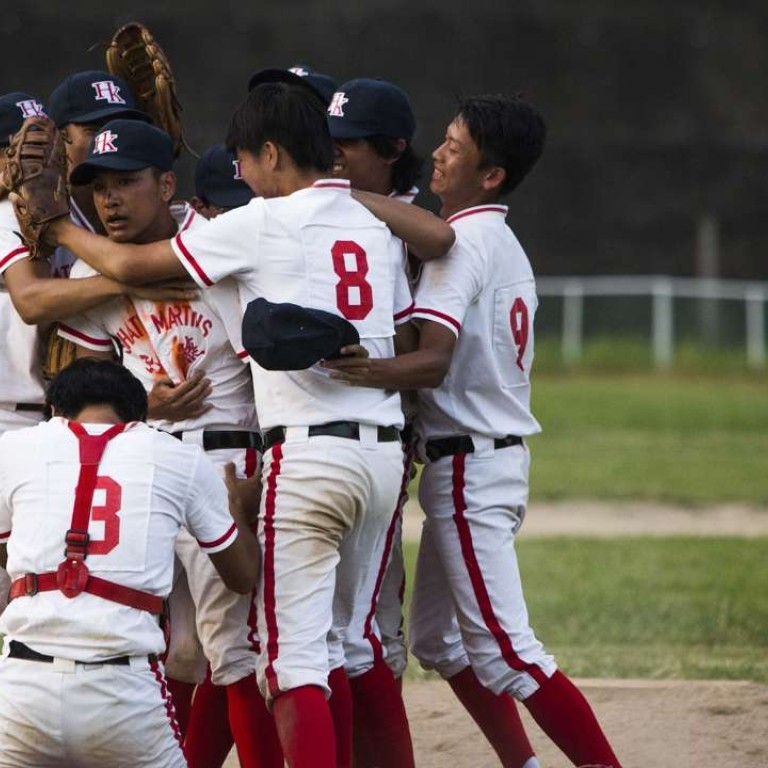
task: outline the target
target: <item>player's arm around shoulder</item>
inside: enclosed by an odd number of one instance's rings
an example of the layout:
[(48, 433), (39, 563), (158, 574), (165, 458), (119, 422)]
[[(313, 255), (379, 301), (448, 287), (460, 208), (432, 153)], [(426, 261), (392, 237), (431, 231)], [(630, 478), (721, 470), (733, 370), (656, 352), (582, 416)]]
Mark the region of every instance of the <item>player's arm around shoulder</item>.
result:
[(437, 259), (447, 254), (455, 240), (455, 234), (451, 226), (431, 212), (413, 205), (374, 193), (352, 190), (352, 196), (372, 212), (376, 217), (385, 222), (391, 231), (408, 245), (408, 251), (423, 261)]

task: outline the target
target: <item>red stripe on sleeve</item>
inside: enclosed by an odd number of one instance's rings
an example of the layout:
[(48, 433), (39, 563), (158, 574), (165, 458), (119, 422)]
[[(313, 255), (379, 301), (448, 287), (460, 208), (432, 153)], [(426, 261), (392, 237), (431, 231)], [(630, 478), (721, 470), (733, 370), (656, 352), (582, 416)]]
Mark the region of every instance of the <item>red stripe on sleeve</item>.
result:
[(237, 527), (235, 523), (233, 523), (226, 533), (214, 541), (206, 542), (198, 540), (199, 546), (203, 549), (207, 549), (216, 547), (222, 544), (234, 534)]
[(29, 249), (25, 247), (21, 247), (12, 251), (4, 256), (0, 261), (0, 270), (3, 270), (6, 266), (11, 261), (15, 258), (29, 253)]
[(455, 328), (457, 333), (459, 333), (461, 329), (461, 323), (450, 316), (439, 311), (420, 307), (415, 307), (413, 310), (413, 314), (423, 314), (435, 316), (447, 322)]
[(413, 302), (407, 308), (399, 312), (394, 315), (394, 320), (396, 321), (401, 319), (413, 313), (415, 305)]
[(87, 343), (97, 346), (112, 350), (113, 344), (111, 340), (99, 339), (91, 337), (60, 322), (59, 326), (59, 330), (64, 333), (70, 335)]
[(197, 274), (202, 282), (207, 286), (212, 286), (214, 283), (207, 275), (202, 268), (189, 251), (184, 244), (181, 238), (181, 234), (178, 234), (174, 239), (179, 249), (185, 258)]

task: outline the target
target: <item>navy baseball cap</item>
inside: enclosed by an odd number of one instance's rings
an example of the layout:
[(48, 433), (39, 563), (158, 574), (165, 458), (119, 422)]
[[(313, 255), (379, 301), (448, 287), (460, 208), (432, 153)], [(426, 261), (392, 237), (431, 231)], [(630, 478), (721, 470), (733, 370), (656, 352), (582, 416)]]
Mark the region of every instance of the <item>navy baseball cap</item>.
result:
[(347, 320), (332, 313), (288, 303), (272, 303), (260, 297), (248, 303), (242, 323), (242, 339), (244, 348), (259, 365), (267, 370), (305, 370), (322, 359), (331, 359), (337, 356), (341, 347), (351, 344), (360, 344), (359, 335), (355, 327)]
[(335, 139), (356, 138), (378, 135), (411, 140), (415, 131), (416, 124), (414, 114), (409, 100), (404, 91), (394, 84), (380, 79), (358, 78), (343, 84), (331, 98), (328, 110), (328, 123), (331, 137)]
[(207, 150), (198, 161), (195, 170), (195, 192), (196, 196), (216, 206), (224, 208), (235, 208), (246, 204), (255, 196), (253, 192), (242, 179), (239, 172), (239, 163), (233, 153), (229, 152), (223, 144), (217, 144)]
[(25, 119), (46, 114), (43, 105), (31, 96), (22, 92), (13, 92), (0, 97), (0, 147), (5, 147), (9, 145), (11, 137), (19, 131)]
[(101, 71), (87, 71), (71, 75), (55, 88), (50, 97), (48, 104), (48, 113), (59, 128), (70, 123), (82, 124), (95, 122), (107, 118), (124, 118), (151, 122), (150, 116), (136, 108), (134, 97), (127, 82), (120, 77)]
[(249, 81), (248, 88), (249, 92), (262, 83), (281, 82), (300, 85), (308, 88), (322, 99), (324, 104), (328, 105), (337, 87), (336, 82), (329, 76), (315, 72), (309, 67), (298, 65), (288, 69), (270, 68), (262, 70), (254, 74)]
[(173, 165), (174, 157), (173, 141), (169, 135), (158, 128), (147, 123), (129, 119), (121, 119), (108, 122), (92, 139), (87, 160), (76, 167), (70, 177), (71, 183), (76, 186), (88, 184), (102, 170), (130, 171), (153, 167), (163, 172), (170, 171)]

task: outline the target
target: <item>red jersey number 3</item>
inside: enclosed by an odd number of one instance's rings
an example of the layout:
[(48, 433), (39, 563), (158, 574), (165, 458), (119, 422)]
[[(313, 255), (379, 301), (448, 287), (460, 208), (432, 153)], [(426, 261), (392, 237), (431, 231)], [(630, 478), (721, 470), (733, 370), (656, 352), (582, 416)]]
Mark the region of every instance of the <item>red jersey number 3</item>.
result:
[(357, 243), (353, 241), (339, 240), (333, 244), (331, 252), (334, 271), (340, 280), (336, 283), (336, 297), (338, 309), (347, 320), (364, 320), (373, 308), (373, 293), (371, 285), (365, 279), (369, 269), (366, 251)]
[(516, 364), (521, 371), (524, 371), (524, 367), (523, 360), (529, 337), (529, 315), (527, 306), (522, 298), (517, 297), (514, 301), (510, 311), (510, 326), (514, 342), (517, 348)]

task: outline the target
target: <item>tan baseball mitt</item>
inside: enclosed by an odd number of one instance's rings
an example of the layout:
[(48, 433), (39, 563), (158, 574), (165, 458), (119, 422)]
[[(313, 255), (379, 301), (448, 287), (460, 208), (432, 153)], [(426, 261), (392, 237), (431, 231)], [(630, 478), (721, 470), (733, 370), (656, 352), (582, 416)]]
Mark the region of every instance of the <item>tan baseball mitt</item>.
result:
[(53, 121), (43, 115), (26, 119), (6, 150), (6, 164), (0, 184), (15, 195), (13, 201), (22, 240), (29, 249), (32, 258), (47, 258), (55, 247), (45, 243), (45, 233), (50, 223), (59, 218), (69, 214), (69, 196), (66, 181), (66, 156), (63, 138)]
[(62, 370), (72, 363), (75, 359), (76, 355), (76, 347), (74, 343), (59, 336), (57, 332), (58, 324), (54, 323), (49, 330), (43, 349), (43, 359), (42, 363), (43, 377), (48, 382)]
[(176, 157), (184, 146), (194, 155), (184, 138), (181, 119), (182, 108), (176, 94), (174, 77), (168, 58), (149, 30), (140, 22), (131, 22), (120, 28), (114, 35), (106, 53), (107, 68), (110, 73), (121, 77), (129, 83), (138, 108), (151, 116), (156, 126), (167, 132), (173, 139)]

